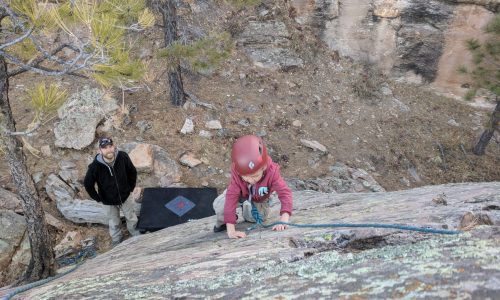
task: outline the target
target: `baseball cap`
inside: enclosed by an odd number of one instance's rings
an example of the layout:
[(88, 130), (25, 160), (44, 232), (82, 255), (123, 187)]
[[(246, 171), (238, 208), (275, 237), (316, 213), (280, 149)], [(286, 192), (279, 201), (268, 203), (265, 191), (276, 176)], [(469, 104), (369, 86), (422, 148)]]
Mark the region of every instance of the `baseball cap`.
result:
[(109, 145), (113, 145), (113, 142), (111, 138), (103, 137), (104, 138), (99, 138), (99, 147), (102, 148), (103, 148)]

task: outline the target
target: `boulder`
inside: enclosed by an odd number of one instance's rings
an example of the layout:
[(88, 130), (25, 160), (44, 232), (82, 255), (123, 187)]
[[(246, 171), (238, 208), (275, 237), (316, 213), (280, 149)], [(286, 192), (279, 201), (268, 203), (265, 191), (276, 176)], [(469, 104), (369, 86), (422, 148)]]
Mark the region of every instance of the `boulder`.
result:
[(65, 218), (75, 223), (95, 223), (99, 224), (108, 225), (108, 219), (106, 210), (106, 206), (93, 200), (70, 199), (62, 198), (57, 200), (57, 208)]
[(8, 210), (0, 210), (0, 282), (7, 278), (12, 278), (21, 274), (25, 269), (29, 262), (30, 256), (31, 258), (29, 240), (27, 235), (26, 224), (24, 217)]
[(184, 154), (183, 154), (180, 159), (180, 163), (191, 168), (193, 168), (202, 163), (202, 161), (196, 158), (193, 153), (188, 152)]
[(75, 196), (75, 190), (65, 182), (61, 178), (54, 174), (50, 174), (47, 178), (46, 182), (45, 187), (47, 194), (52, 200), (56, 202), (63, 201), (71, 201)]
[[(500, 210), (482, 210), (488, 206), (500, 206), (497, 198), (500, 182), (451, 184), (384, 193), (330, 194), (308, 191), (294, 192), (295, 206), (291, 221), (298, 223), (371, 223), (408, 225), (454, 230), (459, 229), (461, 216), (469, 211), (484, 211), (494, 225), (481, 225), (461, 234), (433, 234), (397, 229), (369, 228), (292, 228), (279, 232), (266, 229), (250, 231), (245, 239), (236, 240), (228, 239), (225, 233), (213, 233), (214, 217), (196, 220), (149, 234), (130, 238), (108, 252), (88, 261), (69, 275), (27, 291), (19, 296), (24, 299), (59, 298), (111, 299), (132, 298), (202, 298), (323, 298), (336, 299), (353, 297), (368, 299), (404, 298), (419, 299), (446, 299), (458, 295), (473, 299), (498, 298), (499, 293), (500, 255), (499, 238)], [(448, 205), (435, 206), (430, 199), (442, 193), (448, 195)], [(271, 207), (270, 222), (279, 219), (279, 204)], [(249, 223), (236, 224), (239, 231), (248, 228)]]
[[(153, 165), (151, 173), (147, 174), (138, 173), (138, 179), (137, 186), (146, 187), (157, 187), (159, 186), (164, 187), (174, 185), (179, 183), (182, 175), (180, 169), (175, 160), (171, 158), (168, 152), (164, 149), (156, 145), (150, 144), (145, 144), (151, 146), (152, 149)], [(128, 153), (129, 153), (140, 144), (133, 142), (120, 145), (120, 149)]]
[(58, 258), (67, 254), (76, 252), (77, 250), (81, 248), (82, 236), (78, 231), (69, 231), (65, 236), (58, 244), (54, 247), (55, 257)]
[(54, 132), (56, 140), (55, 145), (62, 148), (71, 148), (80, 150), (90, 145), (94, 140), (97, 125), (102, 121), (104, 117), (118, 109), (119, 107), (114, 99), (103, 99), (103, 93), (98, 89), (92, 89), (88, 87), (84, 87), (81, 91), (74, 94), (58, 109), (58, 114), (60, 121), (55, 125)]
[(13, 211), (20, 212), (22, 211), (21, 200), (19, 196), (7, 190), (0, 188), (0, 210), (9, 210)]
[(330, 167), (330, 173), (321, 178), (303, 180), (295, 178), (287, 179), (287, 182), (291, 189), (296, 191), (303, 190), (310, 190), (328, 193), (347, 193), (370, 192), (385, 192), (385, 189), (376, 182), (376, 181), (369, 173), (362, 169), (357, 169), (351, 168), (344, 164), (340, 163), (337, 163)]
[(136, 145), (131, 151), (130, 149), (129, 155), (131, 160), (138, 172), (151, 173), (153, 170), (154, 163), (153, 148), (151, 144), (141, 144)]
[(243, 46), (245, 51), (253, 61), (254, 65), (263, 68), (275, 70), (289, 70), (289, 69), (303, 66), (303, 61), (292, 48), (291, 43), (291, 36), (286, 27), (285, 23), (278, 21), (268, 21), (264, 22), (254, 21), (250, 21), (245, 28), (239, 37), (238, 43)]

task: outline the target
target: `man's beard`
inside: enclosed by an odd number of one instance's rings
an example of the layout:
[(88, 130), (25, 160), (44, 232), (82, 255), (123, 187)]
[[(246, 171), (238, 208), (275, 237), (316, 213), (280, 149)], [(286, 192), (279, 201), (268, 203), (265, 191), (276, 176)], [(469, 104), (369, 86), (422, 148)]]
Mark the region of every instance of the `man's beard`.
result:
[(108, 153), (104, 155), (105, 158), (110, 161), (114, 160), (115, 157), (115, 153), (113, 152), (109, 153)]

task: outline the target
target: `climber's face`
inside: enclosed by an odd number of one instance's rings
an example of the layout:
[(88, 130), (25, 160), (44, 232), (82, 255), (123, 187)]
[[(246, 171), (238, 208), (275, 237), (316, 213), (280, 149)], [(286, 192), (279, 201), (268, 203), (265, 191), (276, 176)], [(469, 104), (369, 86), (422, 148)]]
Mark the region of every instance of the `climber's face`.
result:
[(242, 176), (241, 176), (244, 181), (252, 185), (260, 181), (263, 176), (263, 175), (266, 168), (265, 166), (255, 172), (248, 175)]

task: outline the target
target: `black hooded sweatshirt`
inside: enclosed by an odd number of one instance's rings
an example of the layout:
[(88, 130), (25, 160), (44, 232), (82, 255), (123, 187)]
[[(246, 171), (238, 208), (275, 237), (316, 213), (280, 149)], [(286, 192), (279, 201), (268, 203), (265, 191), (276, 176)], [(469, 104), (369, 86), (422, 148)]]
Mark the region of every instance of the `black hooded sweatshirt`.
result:
[[(136, 184), (137, 172), (127, 153), (121, 151), (117, 151), (114, 162), (111, 164), (107, 164), (104, 160), (101, 154), (97, 154), (93, 161), (89, 166), (84, 181), (84, 185), (87, 192), (91, 198), (106, 205), (119, 205), (123, 204), (134, 189)], [(97, 190), (96, 192), (95, 185), (97, 183)]]

